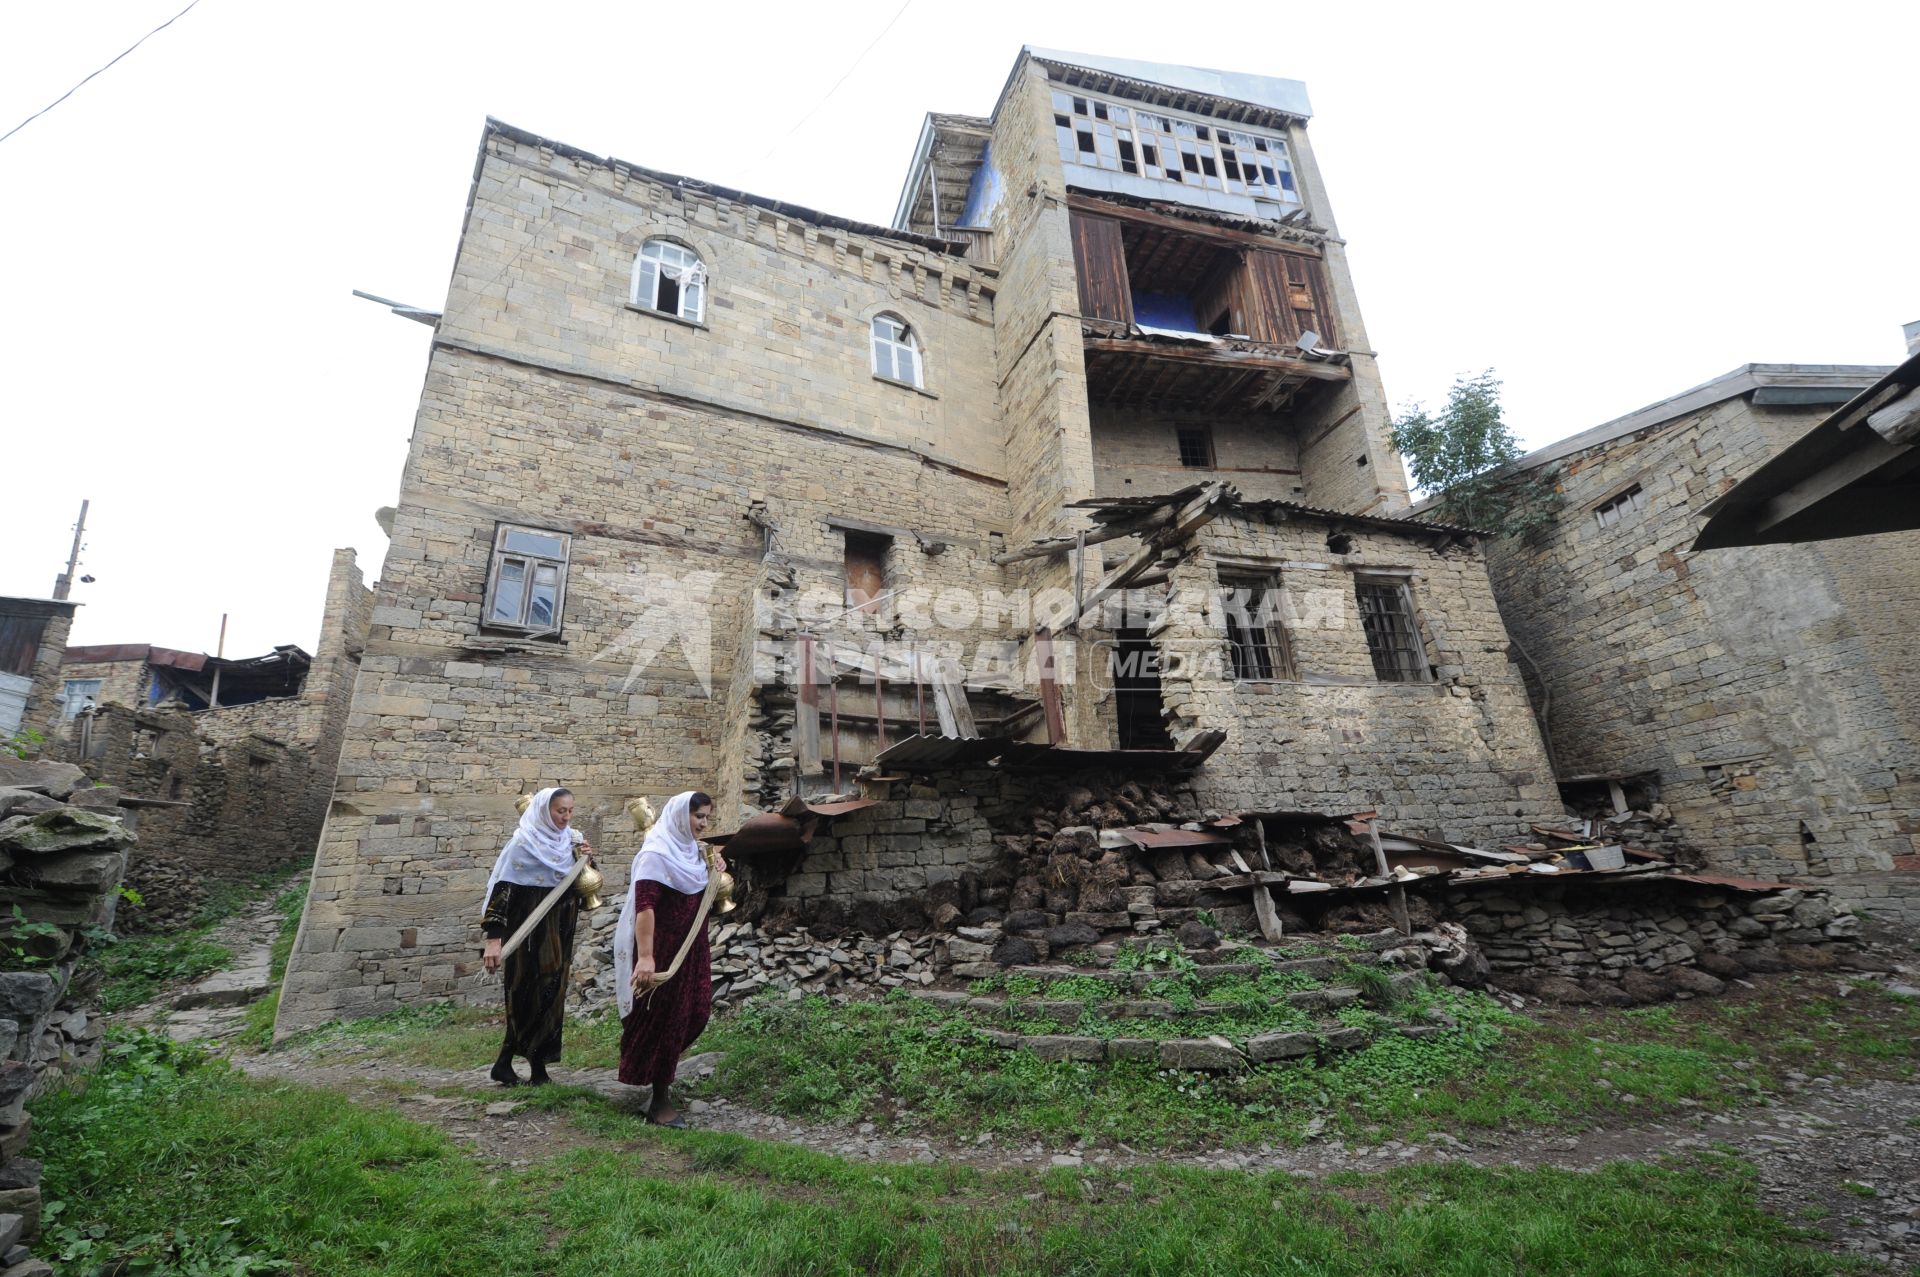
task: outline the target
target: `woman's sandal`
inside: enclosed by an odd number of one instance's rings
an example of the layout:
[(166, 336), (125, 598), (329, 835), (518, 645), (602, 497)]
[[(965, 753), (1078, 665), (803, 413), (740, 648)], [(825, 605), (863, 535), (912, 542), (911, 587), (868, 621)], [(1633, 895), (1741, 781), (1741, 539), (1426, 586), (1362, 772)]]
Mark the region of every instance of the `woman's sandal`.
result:
[(682, 1130), (688, 1129), (687, 1124), (682, 1116), (678, 1115), (668, 1120), (661, 1120), (650, 1111), (645, 1117), (648, 1124), (670, 1129)]

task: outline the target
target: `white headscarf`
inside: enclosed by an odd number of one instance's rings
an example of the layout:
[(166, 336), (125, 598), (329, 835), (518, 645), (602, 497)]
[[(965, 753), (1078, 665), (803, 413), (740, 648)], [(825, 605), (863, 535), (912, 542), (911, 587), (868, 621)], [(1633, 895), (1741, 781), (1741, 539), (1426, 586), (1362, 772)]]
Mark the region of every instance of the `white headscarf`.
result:
[(631, 1013), (633, 998), (631, 983), (635, 946), (635, 920), (634, 885), (643, 880), (656, 881), (687, 895), (705, 891), (709, 876), (708, 861), (691, 829), (691, 790), (672, 797), (646, 834), (642, 848), (634, 858), (614, 938), (615, 989), (622, 1017)]
[(549, 807), (559, 787), (542, 789), (535, 794), (520, 817), (517, 829), (499, 853), (488, 881), (483, 904), (491, 899), (496, 884), (502, 881), (522, 885), (549, 889), (559, 884), (573, 867), (576, 836), (571, 828), (561, 828), (554, 823)]

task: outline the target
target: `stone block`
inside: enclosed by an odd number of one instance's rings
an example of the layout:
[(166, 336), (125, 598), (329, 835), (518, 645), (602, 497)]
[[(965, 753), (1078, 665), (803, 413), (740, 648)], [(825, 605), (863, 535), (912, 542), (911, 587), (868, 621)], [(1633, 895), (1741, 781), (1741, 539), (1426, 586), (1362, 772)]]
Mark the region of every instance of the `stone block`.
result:
[(39, 1186), (0, 1190), (0, 1213), (19, 1215), (23, 1221), (23, 1236), (28, 1242), (39, 1235), (42, 1210), (42, 1195)]
[(87, 849), (115, 849), (133, 842), (133, 836), (118, 817), (97, 811), (69, 806), (37, 814), (10, 817), (0, 824), (0, 848), (16, 855), (39, 855)]
[(1247, 1058), (1233, 1045), (1206, 1039), (1177, 1039), (1160, 1043), (1160, 1060), (1163, 1067), (1199, 1071), (1231, 1071), (1244, 1067)]
[(1284, 1033), (1277, 1032), (1259, 1035), (1249, 1039), (1246, 1045), (1248, 1054), (1253, 1061), (1262, 1062), (1306, 1056), (1314, 1053), (1317, 1046), (1316, 1035), (1304, 1032)]
[(14, 1021), (16, 1025), (32, 1023), (51, 1009), (59, 993), (59, 986), (52, 974), (45, 972), (0, 972), (0, 1017)]
[(1042, 1059), (1061, 1060), (1101, 1061), (1105, 1056), (1105, 1043), (1098, 1038), (1058, 1035), (1028, 1035), (1023, 1038), (1022, 1047)]
[(78, 787), (92, 783), (83, 770), (74, 764), (49, 760), (24, 760), (0, 754), (0, 788), (23, 790), (41, 794), (57, 800), (66, 800)]
[(1161, 1044), (1159, 1040), (1142, 1038), (1115, 1038), (1107, 1041), (1107, 1059), (1112, 1061), (1145, 1059), (1150, 1060), (1158, 1058)]

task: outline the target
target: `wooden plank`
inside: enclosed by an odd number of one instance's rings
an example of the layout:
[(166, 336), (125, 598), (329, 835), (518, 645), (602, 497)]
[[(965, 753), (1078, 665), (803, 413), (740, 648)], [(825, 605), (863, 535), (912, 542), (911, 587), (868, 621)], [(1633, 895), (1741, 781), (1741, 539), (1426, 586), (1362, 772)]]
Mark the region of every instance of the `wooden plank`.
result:
[(809, 635), (802, 635), (799, 641), (800, 679), (796, 700), (795, 743), (797, 775), (816, 775), (822, 767), (815, 640)]
[(1050, 631), (1043, 627), (1034, 634), (1034, 641), (1039, 671), (1040, 696), (1046, 723), (1048, 745), (1063, 745), (1068, 742), (1060, 691), (1057, 679)]
[[(1285, 933), (1269, 886), (1261, 885), (1252, 892), (1256, 918), (1264, 938), (1271, 943), (1280, 941)], [(1252, 822), (1256, 838), (1256, 856), (1261, 871), (1272, 872), (1271, 860), (1266, 848), (1263, 823), (1256, 817)]]
[(1235, 229), (1153, 210), (1115, 203), (1076, 193), (1068, 193), (1068, 208), (1077, 215), (1087, 214), (1169, 231), (1183, 237), (1210, 241), (1216, 244), (1247, 248), (1276, 249), (1284, 245), (1304, 253), (1313, 251), (1307, 246), (1284, 240), (1275, 235)]
[(1242, 351), (1211, 344), (1179, 345), (1115, 338), (1085, 337), (1082, 344), (1088, 352), (1098, 354), (1123, 354), (1129, 357), (1180, 366), (1244, 367), (1281, 372), (1299, 378), (1328, 381), (1346, 381), (1352, 379), (1348, 366), (1328, 361), (1289, 357), (1277, 349), (1270, 351)]
[(1387, 861), (1376, 821), (1369, 821), (1368, 830), (1375, 854), (1378, 872), (1391, 880), (1390, 899), (1397, 927), (1403, 935), (1411, 935), (1410, 920), (1406, 903), (1404, 885), (1394, 879)]

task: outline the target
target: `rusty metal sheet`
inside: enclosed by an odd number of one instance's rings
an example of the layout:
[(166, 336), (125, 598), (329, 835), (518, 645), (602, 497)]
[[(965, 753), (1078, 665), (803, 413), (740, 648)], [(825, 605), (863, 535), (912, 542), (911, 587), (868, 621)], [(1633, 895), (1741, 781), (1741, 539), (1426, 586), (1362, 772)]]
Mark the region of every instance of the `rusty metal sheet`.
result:
[(1793, 889), (1806, 890), (1804, 886), (1784, 882), (1711, 874), (1672, 874), (1672, 879), (1698, 884), (1760, 894)]
[(879, 799), (859, 799), (836, 802), (816, 803), (796, 798), (788, 801), (781, 809), (781, 814), (790, 817), (798, 817), (804, 814), (832, 817), (878, 805)]
[(985, 761), (997, 756), (1009, 742), (1003, 737), (952, 737), (918, 733), (895, 742), (876, 756), (875, 764), (889, 770), (927, 771)]
[(1231, 845), (1231, 839), (1225, 835), (1206, 831), (1174, 830), (1161, 832), (1130, 828), (1122, 828), (1114, 830), (1138, 846), (1149, 849), (1167, 849), (1189, 847)]
[(731, 834), (715, 835), (701, 840), (713, 845), (723, 847), (729, 857), (790, 853), (804, 850), (807, 844), (806, 831), (802, 823), (786, 815), (764, 813), (750, 818)]

